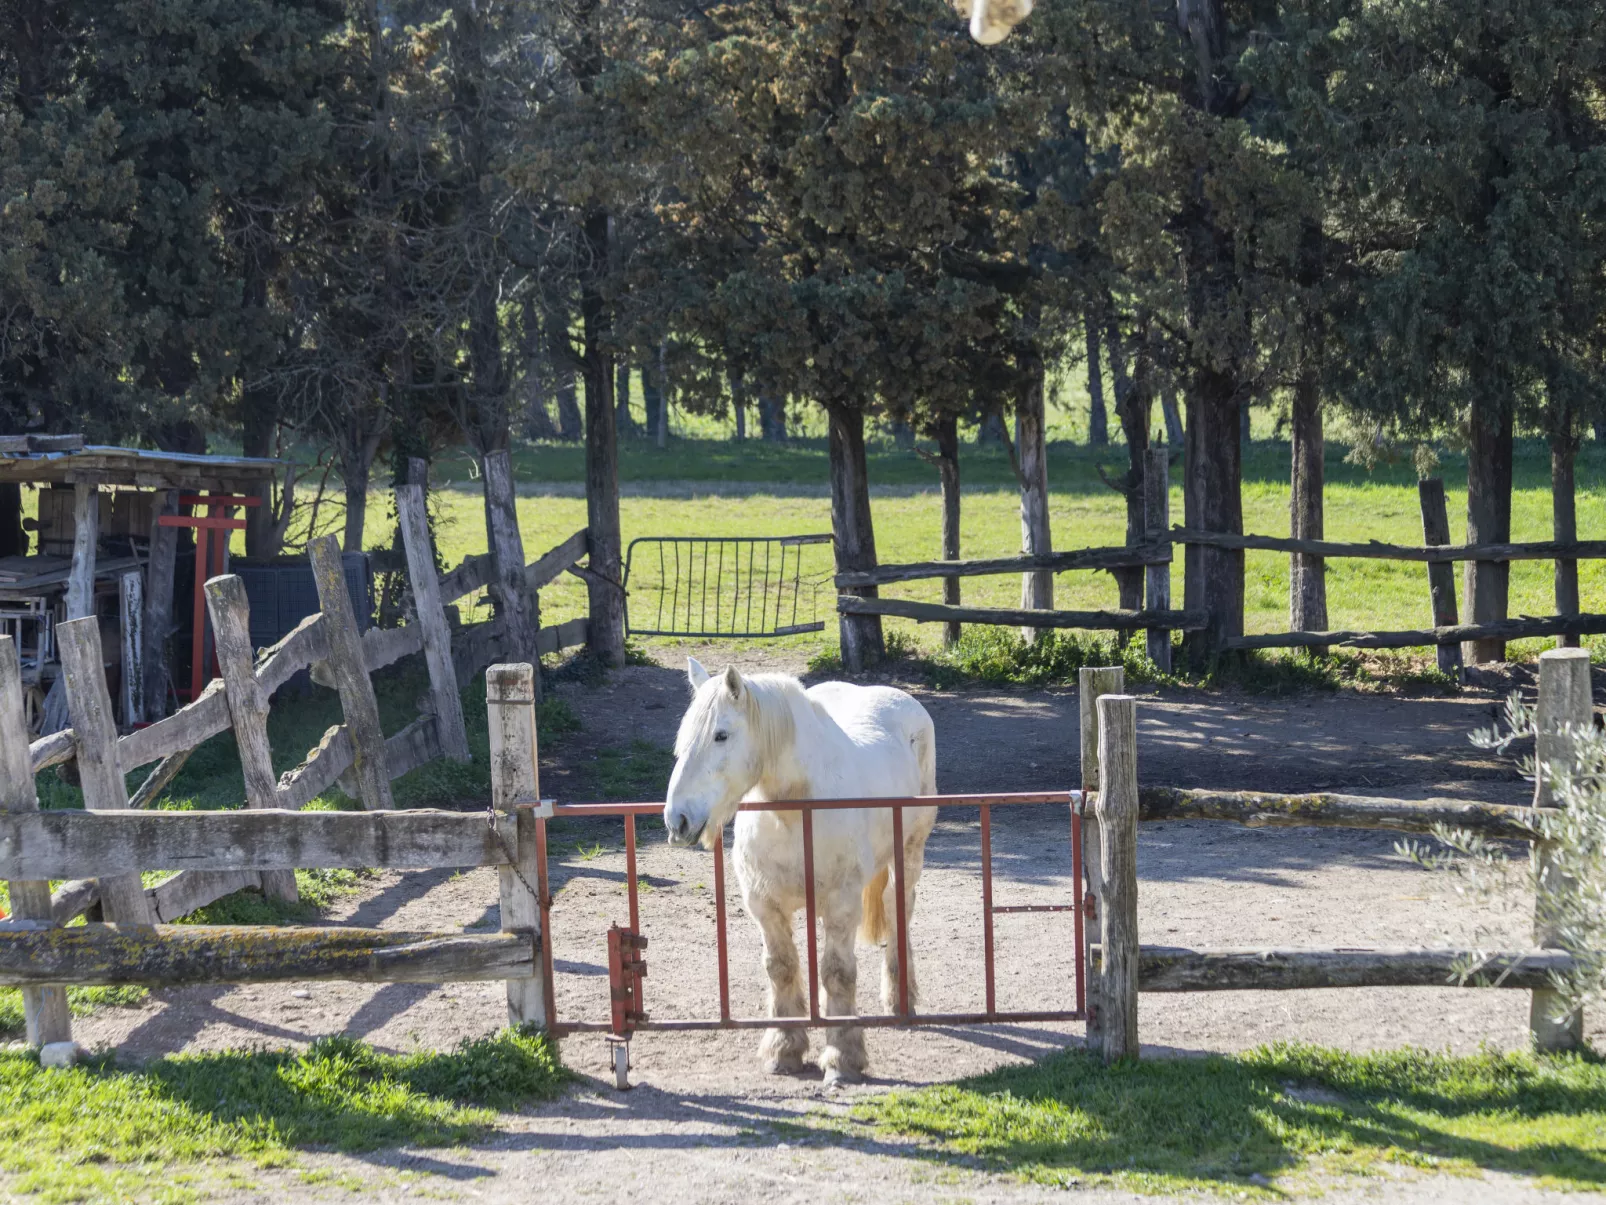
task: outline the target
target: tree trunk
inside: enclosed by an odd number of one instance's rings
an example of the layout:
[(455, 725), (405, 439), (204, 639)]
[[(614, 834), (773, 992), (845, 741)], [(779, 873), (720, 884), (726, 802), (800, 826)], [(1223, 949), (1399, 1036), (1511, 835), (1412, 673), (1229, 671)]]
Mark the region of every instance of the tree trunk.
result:
[[(241, 400), (242, 432), (242, 455), (255, 458), (272, 458), (279, 415), (278, 399), (275, 391), (259, 386), (244, 387)], [(261, 506), (245, 508), (245, 549), (247, 557), (262, 558), (276, 555), (278, 551), (275, 535), (275, 515), (268, 496), (263, 496)], [(253, 258), (248, 260), (247, 277), (244, 288), (247, 304), (261, 314), (266, 310), (266, 283), (260, 267)]]
[[(1197, 368), (1187, 399), (1185, 491), (1186, 525), (1217, 533), (1242, 534), (1240, 403), (1233, 377), (1214, 368)], [(1192, 668), (1204, 670), (1219, 651), (1222, 639), (1243, 634), (1244, 608), (1244, 555), (1241, 550), (1188, 546), (1184, 606), (1209, 612), (1207, 628), (1187, 634), (1183, 643)]]
[(764, 440), (774, 442), (784, 442), (787, 438), (787, 421), (784, 397), (777, 397), (769, 391), (760, 391), (758, 402), (761, 426), (761, 435)]
[(658, 421), (655, 433), (657, 447), (662, 449), (667, 447), (669, 427), (670, 389), (667, 365), (667, 340), (660, 343), (658, 351), (658, 376), (660, 391), (660, 403), (658, 413)]
[(628, 360), (621, 359), (617, 366), (615, 376), (615, 402), (616, 432), (621, 437), (633, 434), (636, 428), (631, 410), (631, 370)]
[(346, 507), (342, 546), (343, 551), (361, 551), (363, 547), (368, 489), (371, 472), (371, 463), (365, 461), (358, 455), (349, 458), (349, 463), (343, 457), (342, 474)]
[(1100, 351), (1100, 338), (1096, 319), (1090, 311), (1084, 319), (1087, 360), (1087, 384), (1090, 401), (1088, 442), (1091, 447), (1107, 446), (1108, 442), (1108, 424), (1103, 385), (1103, 376)]
[(1174, 386), (1169, 376), (1161, 378), (1160, 389), (1160, 396), (1166, 429), (1167, 444), (1174, 448), (1181, 448), (1185, 441), (1183, 426), (1177, 403)]
[[(1024, 365), (1024, 375), (1016, 396), (1017, 459), (1019, 471), (1022, 552), (1027, 555), (1049, 553), (1052, 547), (1047, 491), (1046, 432), (1044, 398), (1044, 366), (1040, 357), (1031, 352)], [(1052, 572), (1029, 572), (1022, 575), (1022, 608), (1035, 610), (1053, 610), (1054, 580)], [(1023, 628), (1020, 635), (1029, 642), (1035, 642), (1046, 629)]]
[(0, 483), (0, 557), (25, 555), (27, 548), (27, 537), (22, 525), (22, 510), (21, 487), (16, 483)]
[(578, 403), (574, 373), (568, 362), (554, 363), (553, 370), (556, 380), (556, 390), (558, 425), (558, 439), (568, 442), (579, 442), (583, 436), (582, 420)]
[[(853, 407), (828, 405), (832, 517), (837, 573), (868, 570), (878, 565), (869, 497), (863, 411)], [(842, 661), (847, 670), (860, 672), (880, 662), (886, 654), (880, 615), (843, 615), (839, 618)], [(843, 591), (863, 597), (878, 597), (876, 587), (863, 587)]]
[[(1580, 442), (1567, 415), (1551, 438), (1551, 463), (1553, 518), (1553, 539), (1558, 542), (1574, 542), (1577, 538), (1575, 474), (1575, 461)], [(1554, 564), (1554, 585), (1557, 615), (1567, 616), (1580, 614), (1580, 603), (1577, 560), (1573, 559), (1557, 559)], [(1557, 648), (1575, 648), (1581, 646), (1577, 635), (1562, 635), (1557, 638)]]
[[(586, 395), (586, 483), (589, 538), (589, 648), (605, 666), (623, 666), (625, 658), (625, 620), (622, 575), (622, 549), (618, 483), (618, 450), (610, 358), (604, 348), (609, 324), (604, 299), (595, 282), (588, 282), (581, 303), (585, 343), (584, 372)], [(607, 216), (600, 211), (588, 217), (584, 229), (593, 264), (607, 263)]]
[(1243, 453), (1247, 453), (1250, 449), (1252, 441), (1251, 426), (1251, 405), (1245, 404), (1240, 407), (1239, 417), (1240, 423), (1240, 442)]
[(539, 663), (537, 640), (539, 622), (535, 600), (525, 588), (525, 553), (516, 509), (516, 487), (508, 450), (500, 449), (484, 455), (481, 464), (488, 547), (492, 557), (493, 573), (490, 593), (504, 627), (501, 661)]
[(663, 403), (663, 392), (661, 383), (658, 378), (658, 368), (650, 361), (644, 361), (640, 367), (644, 413), (644, 434), (655, 439), (661, 421), (660, 416)]
[(738, 373), (729, 373), (729, 384), (731, 393), (734, 424), (734, 437), (737, 442), (745, 441), (747, 435), (746, 428), (747, 402), (744, 379)]
[[(957, 415), (948, 412), (939, 419), (935, 430), (943, 506), (942, 527), (942, 559), (957, 560), (961, 558), (961, 496), (958, 454), (959, 446)], [(958, 577), (943, 578), (943, 602), (948, 605), (961, 605), (961, 581)], [(960, 640), (961, 626), (956, 620), (944, 623), (944, 644), (951, 647)]]
[(994, 407), (983, 414), (977, 430), (975, 443), (978, 447), (987, 445), (1004, 446), (1009, 442), (1009, 433), (1005, 425), (1001, 409)]
[(155, 519), (162, 515), (177, 515), (180, 509), (178, 491), (163, 491), (153, 520), (144, 592), (144, 611), (141, 634), (143, 643), (142, 658), (144, 713), (148, 721), (155, 721), (166, 715), (169, 690), (169, 649), (179, 528), (160, 526)]
[[(1324, 539), (1324, 436), (1318, 384), (1314, 373), (1306, 370), (1295, 383), (1292, 412), (1290, 520), (1292, 538), (1318, 540)], [(1328, 629), (1324, 558), (1296, 552), (1290, 558), (1290, 625), (1292, 631), (1324, 631)], [(1312, 651), (1324, 654), (1325, 648)]]
[[(1148, 447), (1152, 404), (1148, 393), (1146, 380), (1141, 383), (1128, 373), (1123, 342), (1112, 318), (1107, 325), (1106, 342), (1115, 394), (1115, 407), (1128, 450), (1129, 466), (1125, 479), (1126, 543), (1132, 545), (1144, 542), (1146, 530), (1144, 496), (1145, 454)], [(1117, 582), (1119, 603), (1122, 609), (1142, 609), (1145, 572), (1141, 567), (1117, 569), (1112, 574)]]
[[(1502, 404), (1493, 414), (1487, 404), (1474, 403), (1469, 418), (1467, 524), (1466, 541), (1472, 544), (1509, 542), (1513, 464), (1513, 431), (1510, 407)], [(1509, 562), (1468, 562), (1464, 572), (1465, 612), (1469, 623), (1490, 622), (1508, 617)], [(1466, 642), (1463, 649), (1466, 662), (1473, 665), (1504, 660), (1505, 641), (1491, 638)]]

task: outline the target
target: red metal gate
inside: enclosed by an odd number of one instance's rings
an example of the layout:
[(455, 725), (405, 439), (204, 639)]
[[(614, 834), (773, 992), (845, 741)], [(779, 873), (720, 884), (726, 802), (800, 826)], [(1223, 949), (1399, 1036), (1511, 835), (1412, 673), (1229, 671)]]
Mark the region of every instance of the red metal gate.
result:
[[(643, 1008), (647, 939), (641, 935), (636, 848), (636, 816), (661, 816), (663, 803), (609, 803), (556, 805), (553, 817), (623, 818), (629, 924), (612, 926), (608, 934), (610, 1021), (564, 1021), (557, 1014), (547, 851), (547, 820), (537, 819), (544, 989), (549, 1026), (553, 1033), (604, 1032), (615, 1042), (615, 1069), (622, 1087), (629, 1060), (625, 1044), (633, 1032), (787, 1028), (852, 1025), (868, 1027), (1076, 1021), (1086, 1018), (1081, 792), (1049, 792), (743, 803), (741, 811), (794, 811), (801, 814), (805, 887), (805, 925), (808, 979), (808, 1015), (792, 1017), (732, 1017), (730, 998), (723, 843), (715, 843), (712, 852), (714, 885), (719, 1008), (718, 1017), (652, 1019)], [(908, 931), (902, 858), (894, 859), (894, 938), (898, 945), (897, 1009), (894, 1013), (838, 1016), (820, 1012), (814, 863), (813, 813), (824, 810), (891, 808), (894, 848), (902, 850), (905, 807), (979, 808), (985, 1009), (966, 1013), (916, 1013), (910, 1008), (907, 974)], [(994, 903), (991, 828), (993, 807), (1027, 805), (1067, 805), (1076, 886), (1068, 903), (1002, 905)], [(993, 921), (1001, 913), (1073, 913), (1072, 976), (1073, 1009), (999, 1010), (996, 1004)]]

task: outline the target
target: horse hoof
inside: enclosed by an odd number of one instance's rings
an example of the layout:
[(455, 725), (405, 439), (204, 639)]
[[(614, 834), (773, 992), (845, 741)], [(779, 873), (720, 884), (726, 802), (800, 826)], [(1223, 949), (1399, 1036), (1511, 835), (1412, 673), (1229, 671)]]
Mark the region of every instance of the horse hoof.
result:
[(764, 1069), (767, 1074), (778, 1076), (799, 1074), (803, 1069), (802, 1060), (796, 1060), (773, 1058), (765, 1061)]

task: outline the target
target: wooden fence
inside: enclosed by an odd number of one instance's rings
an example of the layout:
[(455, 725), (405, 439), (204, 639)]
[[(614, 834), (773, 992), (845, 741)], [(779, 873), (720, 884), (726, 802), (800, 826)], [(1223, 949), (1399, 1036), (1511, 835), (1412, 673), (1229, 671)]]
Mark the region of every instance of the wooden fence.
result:
[[(1231, 821), (1253, 826), (1316, 825), (1427, 833), (1438, 823), (1471, 829), (1492, 837), (1535, 841), (1537, 819), (1552, 802), (1549, 767), (1571, 761), (1573, 732), (1592, 722), (1588, 652), (1569, 648), (1542, 653), (1536, 755), (1540, 770), (1533, 808), (1438, 800), (1420, 802), (1328, 794), (1296, 795), (1138, 787), (1135, 698), (1121, 693), (1124, 682), (1120, 667), (1081, 670), (1081, 702), (1084, 873), (1088, 884), (1086, 937), (1089, 975), (1088, 1043), (1110, 1062), (1139, 1052), (1138, 997), (1144, 992), (1482, 985), (1530, 990), (1530, 1029), (1540, 1050), (1575, 1049), (1582, 1043), (1582, 1016), (1562, 1014), (1551, 976), (1567, 972), (1574, 964), (1553, 933), (1536, 926), (1534, 947), (1509, 952), (1431, 948), (1313, 948), (1197, 949), (1140, 945), (1136, 859), (1138, 824), (1143, 821), (1198, 819)], [(1538, 855), (1543, 866), (1550, 855), (1541, 842)]]
[[(220, 673), (196, 700), (163, 720), (118, 737), (103, 671), (98, 625), (92, 619), (65, 623), (58, 630), (72, 727), (26, 746), (30, 773), (75, 759), (87, 810), (141, 810), (157, 798), (201, 742), (232, 727), (241, 756), (245, 802), (251, 809), (296, 811), (338, 782), (369, 811), (393, 806), (389, 782), (437, 758), (470, 760), (458, 684), (500, 658), (504, 635), (501, 619), (453, 628), (447, 606), (490, 582), (494, 570), (490, 554), (469, 558), (445, 576), (436, 575), (421, 486), (400, 486), (397, 497), (414, 607), (405, 627), (359, 631), (344, 582), (338, 544), (331, 535), (308, 545), (321, 609), (258, 658), (250, 647), (248, 607), (241, 581), (228, 575), (205, 584)], [(181, 859), (143, 868), (178, 868), (182, 873), (146, 890), (132, 871), (115, 877), (78, 871), (52, 893), (50, 918), (61, 925), (99, 904), (108, 919), (144, 923), (170, 922), (239, 889), (258, 888), (272, 898), (295, 899), (294, 867), (315, 865), (293, 860), (265, 869), (255, 865), (203, 866)], [(275, 776), (267, 736), (269, 699), (302, 669), (339, 692), (343, 722), (332, 726), (298, 766)], [(386, 739), (382, 731), (370, 673), (419, 651), (424, 653), (431, 684), (425, 713)], [(529, 598), (587, 555), (587, 532), (583, 529), (526, 567), (523, 585)], [(537, 652), (546, 653), (586, 642), (588, 622), (583, 618), (538, 631)], [(152, 762), (157, 764), (131, 798), (126, 791), (125, 775)]]

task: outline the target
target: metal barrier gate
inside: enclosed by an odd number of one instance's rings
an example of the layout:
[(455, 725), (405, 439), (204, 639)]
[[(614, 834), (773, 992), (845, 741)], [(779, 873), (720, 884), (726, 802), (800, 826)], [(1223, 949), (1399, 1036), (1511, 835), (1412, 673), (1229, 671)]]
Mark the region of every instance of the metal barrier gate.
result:
[[(548, 1025), (554, 1036), (582, 1032), (605, 1032), (613, 1046), (613, 1063), (618, 1087), (628, 1088), (628, 1042), (633, 1032), (789, 1028), (849, 1025), (871, 1027), (1075, 1021), (1087, 1020), (1084, 925), (1088, 897), (1082, 858), (1082, 791), (743, 803), (740, 811), (793, 811), (801, 813), (808, 985), (808, 1016), (785, 1017), (734, 1017), (731, 1010), (723, 842), (716, 842), (711, 853), (713, 865), (719, 1008), (718, 1017), (652, 1019), (643, 1008), (647, 939), (641, 935), (636, 848), (636, 816), (662, 814), (663, 803), (610, 803), (554, 805), (553, 817), (623, 818), (629, 925), (613, 924), (608, 931), (610, 1021), (563, 1021), (557, 1013), (545, 818), (536, 821), (542, 932), (542, 972)], [(899, 945), (896, 1013), (840, 1016), (820, 1012), (814, 862), (813, 813), (828, 809), (891, 808), (894, 849), (902, 850), (904, 807), (978, 807), (980, 816), (981, 894), (985, 1009), (976, 1013), (916, 1013), (910, 1008), (907, 975), (908, 930), (902, 857), (893, 860), (894, 939)], [(1063, 903), (1002, 905), (994, 902), (991, 831), (993, 807), (1061, 804), (1068, 807), (1074, 886), (1071, 900)], [(993, 918), (1001, 913), (1072, 913), (1074, 933), (1070, 988), (1075, 1007), (1000, 1011), (996, 1005)]]
[(639, 612), (627, 608), (626, 635), (699, 638), (782, 636), (824, 630), (824, 621), (816, 618), (819, 590), (830, 581), (832, 566), (804, 568), (805, 548), (833, 543), (830, 533), (777, 537), (639, 537), (627, 547), (624, 582), (633, 599), (641, 599)]

